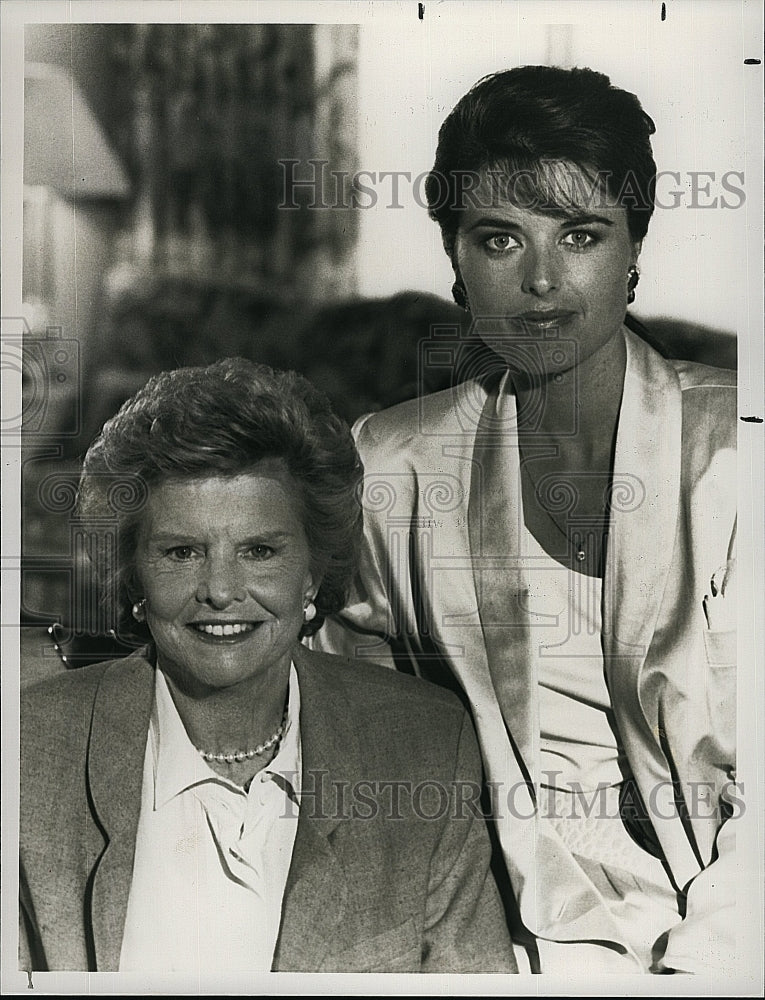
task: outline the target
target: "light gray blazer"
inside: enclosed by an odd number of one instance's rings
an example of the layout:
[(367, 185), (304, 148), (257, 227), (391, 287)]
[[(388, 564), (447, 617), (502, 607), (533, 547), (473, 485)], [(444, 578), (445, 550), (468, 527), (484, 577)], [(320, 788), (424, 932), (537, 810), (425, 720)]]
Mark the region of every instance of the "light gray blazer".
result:
[[(274, 971), (393, 972), (516, 972), (497, 888), (489, 871), (489, 837), (484, 818), (465, 805), (481, 782), (480, 756), (469, 716), (453, 696), (421, 681), (297, 647), (293, 656), (300, 682), (303, 777), (301, 808), (273, 967)], [(22, 696), (21, 790), (21, 968), (44, 970), (117, 970), (132, 872), (140, 804), (143, 760), (154, 690), (154, 669), (143, 649), (125, 659), (74, 670), (25, 690)], [(398, 818), (391, 816), (391, 794), (378, 783), (406, 782), (399, 795)], [(345, 788), (346, 804), (337, 801), (339, 787)]]

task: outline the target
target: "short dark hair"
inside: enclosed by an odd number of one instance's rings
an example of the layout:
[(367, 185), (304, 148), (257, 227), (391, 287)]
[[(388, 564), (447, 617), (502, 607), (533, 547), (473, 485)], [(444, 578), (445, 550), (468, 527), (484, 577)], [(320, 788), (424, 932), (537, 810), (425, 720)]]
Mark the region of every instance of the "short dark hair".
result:
[(138, 594), (135, 566), (136, 539), (142, 510), (151, 487), (169, 479), (242, 475), (264, 459), (279, 459), (296, 484), (313, 568), (324, 575), (314, 602), (317, 616), (303, 627), (301, 637), (315, 633), (326, 617), (343, 608), (356, 564), (362, 526), (360, 491), (363, 468), (347, 424), (333, 413), (326, 397), (299, 373), (278, 370), (237, 357), (203, 367), (187, 367), (155, 375), (107, 422), (85, 456), (78, 492), (78, 513), (87, 523), (109, 525), (116, 536), (115, 554), (97, 567), (103, 597), (116, 604), (116, 622), (124, 634), (135, 633), (129, 607)]
[(463, 96), (441, 126), (434, 166), (425, 183), (430, 217), (440, 224), (445, 249), (451, 257), (459, 224), (459, 213), (468, 196), (466, 178), (488, 170), (521, 181), (521, 197), (541, 210), (558, 212), (572, 206), (549, 201), (551, 192), (540, 167), (545, 163), (571, 163), (593, 181), (601, 174), (609, 196), (627, 209), (630, 237), (637, 242), (645, 236), (654, 205), (656, 167), (649, 140), (656, 128), (635, 95), (612, 86), (607, 75), (585, 68), (564, 69), (550, 66), (523, 66), (484, 77)]

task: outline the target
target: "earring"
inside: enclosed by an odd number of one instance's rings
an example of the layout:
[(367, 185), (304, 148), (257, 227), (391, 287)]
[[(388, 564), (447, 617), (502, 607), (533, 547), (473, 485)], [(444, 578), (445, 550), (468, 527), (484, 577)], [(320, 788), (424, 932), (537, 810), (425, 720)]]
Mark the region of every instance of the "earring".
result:
[(312, 621), (316, 615), (316, 609), (315, 605), (311, 600), (305, 605), (303, 614), (305, 623)]
[(135, 620), (141, 623), (145, 621), (145, 608), (146, 600), (143, 599), (138, 602), (133, 604), (132, 609), (132, 613)]
[(457, 305), (466, 311), (470, 311), (470, 306), (467, 292), (463, 284), (456, 280), (452, 287), (452, 296)]
[(628, 269), (627, 276), (627, 301), (630, 305), (635, 299), (635, 290), (640, 278), (640, 272), (637, 265), (633, 265)]

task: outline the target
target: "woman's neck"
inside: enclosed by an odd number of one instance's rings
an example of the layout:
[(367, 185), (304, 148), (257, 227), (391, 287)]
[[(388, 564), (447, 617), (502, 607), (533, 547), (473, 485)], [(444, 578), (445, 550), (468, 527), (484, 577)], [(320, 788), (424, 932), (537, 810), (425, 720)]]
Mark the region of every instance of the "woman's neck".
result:
[(220, 688), (190, 688), (178, 679), (171, 667), (167, 670), (161, 661), (158, 665), (166, 679), (175, 706), (191, 741), (196, 748), (215, 753), (228, 753), (254, 748), (270, 739), (281, 723), (287, 702), (291, 661), (288, 656), (285, 661), (271, 668), (266, 677), (254, 677), (230, 687)]
[[(535, 386), (516, 384), (524, 520), (527, 528), (548, 553), (576, 572), (601, 577), (604, 571), (616, 435), (626, 366), (626, 348), (623, 337), (613, 338), (598, 352), (573, 369)], [(560, 510), (560, 498), (567, 499), (566, 510)]]
[(575, 367), (539, 382), (511, 376), (516, 397), (521, 446), (554, 443), (574, 461), (577, 466), (602, 468), (610, 465), (621, 403), (626, 365), (626, 347), (623, 335), (613, 337), (598, 351)]

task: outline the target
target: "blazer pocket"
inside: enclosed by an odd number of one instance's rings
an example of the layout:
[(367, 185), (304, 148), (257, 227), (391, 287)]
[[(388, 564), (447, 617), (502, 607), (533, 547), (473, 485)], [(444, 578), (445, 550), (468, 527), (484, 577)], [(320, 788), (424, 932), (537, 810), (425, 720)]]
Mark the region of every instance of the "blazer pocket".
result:
[(705, 629), (703, 633), (707, 660), (712, 667), (732, 667), (736, 665), (737, 647), (737, 633), (735, 629), (721, 631)]
[(731, 762), (735, 760), (736, 735), (736, 700), (737, 696), (736, 645), (736, 630), (704, 630), (704, 637), (707, 665), (705, 680), (705, 692), (709, 724), (707, 739), (711, 739), (717, 756)]
[(414, 919), (410, 917), (402, 924), (367, 938), (348, 948), (328, 955), (321, 967), (321, 972), (419, 972), (421, 968), (421, 943)]

